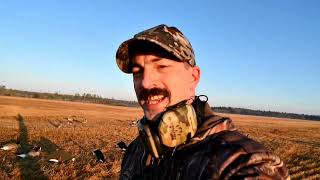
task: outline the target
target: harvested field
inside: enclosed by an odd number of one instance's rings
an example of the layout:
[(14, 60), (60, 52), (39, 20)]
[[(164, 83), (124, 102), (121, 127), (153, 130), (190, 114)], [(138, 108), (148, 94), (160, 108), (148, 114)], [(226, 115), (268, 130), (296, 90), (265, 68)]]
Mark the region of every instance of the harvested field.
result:
[[(119, 174), (123, 152), (114, 146), (121, 140), (128, 144), (137, 134), (137, 128), (131, 124), (144, 114), (139, 108), (134, 108), (85, 103), (44, 100), (13, 97), (6, 97), (0, 96), (0, 145), (11, 142), (19, 141), (21, 146), (13, 151), (0, 151), (0, 179), (65, 179), (69, 178), (90, 179), (117, 179)], [(320, 122), (240, 115), (220, 114), (232, 118), (240, 131), (261, 142), (268, 148), (274, 151), (287, 163), (292, 179), (320, 179)], [(42, 152), (40, 156), (35, 158), (18, 158), (16, 155), (27, 151), (35, 146), (42, 146)], [(99, 163), (91, 152), (96, 149), (100, 149), (104, 154), (106, 159), (105, 163)], [(60, 159), (58, 163), (48, 162), (50, 158)]]

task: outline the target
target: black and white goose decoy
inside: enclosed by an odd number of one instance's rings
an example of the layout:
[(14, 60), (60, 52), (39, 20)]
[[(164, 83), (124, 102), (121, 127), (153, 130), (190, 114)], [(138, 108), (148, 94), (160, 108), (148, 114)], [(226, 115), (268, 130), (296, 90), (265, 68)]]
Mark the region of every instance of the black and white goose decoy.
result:
[(122, 151), (126, 151), (128, 147), (127, 146), (123, 141), (119, 141), (121, 142), (117, 143), (116, 147), (120, 148)]
[(34, 149), (30, 151), (30, 152), (22, 154), (17, 155), (17, 156), (22, 158), (31, 157), (35, 157), (39, 156), (41, 151), (41, 147), (39, 146), (37, 146), (33, 148)]
[(105, 162), (105, 159), (103, 153), (102, 154), (101, 150), (97, 149), (93, 151), (93, 154), (96, 156), (97, 160), (97, 161), (101, 162)]

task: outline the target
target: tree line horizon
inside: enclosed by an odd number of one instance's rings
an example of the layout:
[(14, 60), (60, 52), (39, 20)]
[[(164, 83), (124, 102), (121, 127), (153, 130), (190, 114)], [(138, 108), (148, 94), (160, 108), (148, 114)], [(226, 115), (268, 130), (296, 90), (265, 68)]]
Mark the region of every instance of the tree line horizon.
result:
[[(84, 94), (76, 93), (74, 95), (66, 94), (61, 94), (57, 92), (53, 93), (45, 92), (38, 92), (28, 91), (13, 89), (9, 89), (2, 85), (0, 87), (0, 95), (5, 96), (11, 96), (42, 99), (59, 100), (67, 101), (82, 102), (93, 103), (111, 105), (131, 107), (140, 107), (137, 101), (120, 100), (112, 98), (105, 98), (97, 94), (83, 93)], [(211, 107), (214, 112), (221, 113), (233, 114), (250, 115), (260, 116), (273, 117), (283, 118), (296, 119), (309, 120), (320, 121), (320, 115), (316, 115), (302, 114), (282, 112), (272, 111), (255, 110), (243, 108), (218, 106), (216, 107)]]

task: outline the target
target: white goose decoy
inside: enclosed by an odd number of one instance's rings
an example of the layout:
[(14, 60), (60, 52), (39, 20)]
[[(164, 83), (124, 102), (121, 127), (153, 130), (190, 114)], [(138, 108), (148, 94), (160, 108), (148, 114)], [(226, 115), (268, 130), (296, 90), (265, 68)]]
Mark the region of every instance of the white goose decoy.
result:
[(37, 146), (38, 147), (33, 148), (33, 150), (27, 153), (23, 154), (20, 154), (16, 156), (23, 158), (30, 157), (35, 157), (39, 156), (41, 151), (41, 147)]
[(66, 151), (60, 149), (56, 149), (56, 150), (46, 154), (45, 159), (49, 161), (50, 162), (57, 162), (55, 163), (62, 162), (66, 162), (72, 160), (74, 158), (72, 154)]
[(130, 122), (130, 126), (134, 127), (137, 126), (139, 120), (135, 120), (137, 121), (132, 121)]
[(1, 147), (1, 150), (9, 151), (10, 150), (14, 150), (18, 149), (20, 145), (16, 143), (8, 143), (4, 145)]
[(57, 159), (50, 159), (47, 161), (52, 162), (58, 163), (60, 161)]
[[(58, 163), (61, 162), (57, 159), (49, 159), (48, 161), (51, 162)], [(75, 162), (75, 158), (72, 158), (71, 161), (74, 162)]]

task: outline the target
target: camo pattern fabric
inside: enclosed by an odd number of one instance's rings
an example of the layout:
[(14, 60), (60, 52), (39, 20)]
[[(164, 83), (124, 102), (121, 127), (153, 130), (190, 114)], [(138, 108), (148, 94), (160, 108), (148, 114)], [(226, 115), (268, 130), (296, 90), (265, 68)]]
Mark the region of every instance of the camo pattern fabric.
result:
[(162, 120), (158, 126), (159, 136), (162, 143), (163, 144), (168, 147), (176, 147), (181, 144), (187, 141), (188, 136), (190, 136), (189, 138), (193, 137), (195, 135), (197, 128), (197, 120), (195, 111), (191, 105), (186, 105), (184, 106), (183, 106), (167, 112), (163, 115)]
[(188, 39), (184, 36), (182, 32), (175, 27), (169, 27), (163, 24), (157, 26), (141, 32), (137, 34), (132, 38), (122, 43), (119, 47), (116, 54), (116, 61), (118, 66), (123, 72), (127, 73), (131, 73), (131, 69), (129, 66), (130, 64), (129, 49), (133, 42), (138, 41), (148, 41), (154, 43), (158, 45), (176, 57), (181, 61), (186, 62), (192, 66), (196, 65), (194, 52), (192, 47)]
[(172, 154), (159, 159), (154, 158), (139, 136), (130, 144), (123, 158), (121, 167), (120, 180), (142, 179), (163, 180), (192, 180), (215, 179), (290, 179), (287, 168), (282, 160), (259, 143), (238, 132), (233, 124), (231, 119), (214, 115), (209, 106), (206, 106), (205, 114), (208, 119), (201, 125), (196, 134), (189, 143), (176, 149)]

